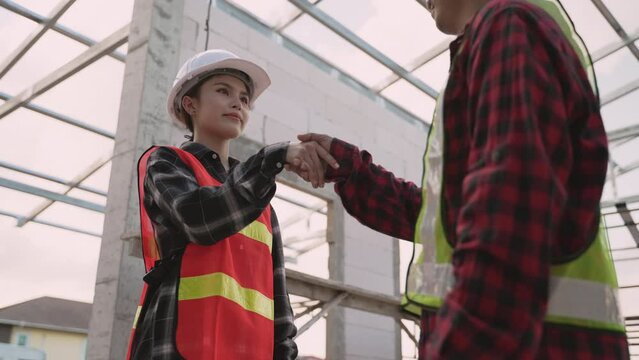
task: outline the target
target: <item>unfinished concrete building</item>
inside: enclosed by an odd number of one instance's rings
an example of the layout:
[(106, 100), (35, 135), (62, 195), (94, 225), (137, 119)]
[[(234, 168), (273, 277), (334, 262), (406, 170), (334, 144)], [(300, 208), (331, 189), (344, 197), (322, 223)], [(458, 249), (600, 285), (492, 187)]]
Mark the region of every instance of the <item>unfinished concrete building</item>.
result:
[[(87, 241), (99, 242), (99, 258), (87, 348), (87, 359), (123, 359), (142, 283), (143, 268), (139, 235), (136, 166), (140, 154), (153, 144), (180, 144), (185, 131), (172, 124), (165, 109), (166, 97), (179, 66), (192, 55), (205, 49), (224, 48), (263, 66), (272, 78), (272, 87), (258, 100), (245, 134), (232, 144), (231, 155), (243, 160), (266, 144), (296, 139), (297, 134), (312, 132), (331, 134), (369, 151), (377, 162), (401, 177), (420, 184), (422, 173), (422, 158), (434, 104), (448, 68), (450, 38), (438, 33), (425, 10), (412, 0), (399, 5), (389, 1), (283, 0), (129, 0), (121, 7), (128, 22), (111, 26), (109, 35), (94, 39), (64, 24), (64, 14), (79, 6), (91, 7), (90, 0), (66, 0), (48, 7), (46, 15), (16, 1), (0, 0), (0, 15), (18, 17), (34, 26), (4, 52), (0, 71), (0, 132), (19, 134), (23, 122), (46, 123), (60, 142), (78, 142), (72, 149), (50, 150), (72, 163), (79, 159), (72, 169), (54, 173), (46, 163), (47, 150), (40, 148), (27, 160), (14, 154), (30, 151), (24, 143), (0, 154), (1, 197), (0, 216), (17, 219), (19, 227), (35, 226), (79, 233)], [(278, 179), (278, 191), (273, 203), (280, 217), (288, 266), (287, 280), (297, 318), (300, 354), (329, 359), (417, 359), (418, 320), (400, 311), (399, 304), (412, 245), (370, 230), (348, 215), (332, 188), (316, 189), (285, 171)], [(621, 286), (622, 309), (626, 316), (632, 352), (638, 353), (639, 231), (636, 224), (639, 208), (639, 127), (635, 111), (639, 85), (639, 12), (622, 15), (608, 0), (564, 1), (591, 51), (600, 79), (602, 110), (612, 148), (607, 188), (602, 203)], [(82, 75), (91, 78), (90, 70), (119, 85), (102, 96), (115, 101), (101, 101), (99, 95), (89, 95), (97, 109), (111, 108), (112, 121), (101, 124), (54, 106), (66, 95), (54, 91), (100, 92), (98, 80), (90, 80), (99, 87), (83, 88)], [(79, 48), (38, 78), (26, 78), (20, 67), (30, 57), (51, 32)], [(406, 17), (405, 28), (373, 31), (399, 16)], [(602, 36), (591, 35), (587, 21), (593, 21), (606, 30)], [(86, 226), (85, 217), (104, 224), (96, 227)], [(72, 220), (61, 216), (70, 208), (76, 209)], [(582, 5), (587, 7), (587, 16), (576, 14)]]

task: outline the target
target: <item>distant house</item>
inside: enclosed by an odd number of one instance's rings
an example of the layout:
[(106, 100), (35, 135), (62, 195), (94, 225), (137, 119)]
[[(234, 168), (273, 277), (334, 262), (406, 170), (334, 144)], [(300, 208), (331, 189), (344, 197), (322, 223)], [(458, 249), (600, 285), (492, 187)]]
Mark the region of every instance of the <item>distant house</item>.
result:
[(43, 351), (26, 346), (22, 346), (11, 344), (0, 343), (0, 360), (46, 360), (46, 355)]
[(48, 297), (42, 297), (36, 299), (17, 304), (0, 309), (0, 343), (6, 343), (40, 350), (44, 352), (47, 360), (85, 360), (87, 336), (92, 304)]

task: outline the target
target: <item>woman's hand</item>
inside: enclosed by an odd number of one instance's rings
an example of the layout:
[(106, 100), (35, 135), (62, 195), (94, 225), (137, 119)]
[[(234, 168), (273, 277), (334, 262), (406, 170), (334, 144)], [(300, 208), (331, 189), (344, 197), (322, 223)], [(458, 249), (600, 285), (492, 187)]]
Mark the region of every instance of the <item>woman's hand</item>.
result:
[(324, 178), (326, 163), (336, 168), (338, 167), (337, 162), (326, 149), (315, 141), (307, 141), (302, 143), (290, 144), (287, 151), (286, 158), (286, 169), (295, 172), (305, 180), (310, 182), (314, 188), (323, 187), (325, 183)]

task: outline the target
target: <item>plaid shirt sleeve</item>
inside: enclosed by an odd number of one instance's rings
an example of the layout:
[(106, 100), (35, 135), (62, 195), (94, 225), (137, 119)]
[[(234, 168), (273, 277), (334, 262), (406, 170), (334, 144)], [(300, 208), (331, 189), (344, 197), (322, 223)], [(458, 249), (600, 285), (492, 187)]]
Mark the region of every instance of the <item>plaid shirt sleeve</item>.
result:
[(339, 163), (340, 167), (336, 169), (327, 166), (326, 181), (335, 182), (335, 191), (339, 195), (346, 210), (361, 223), (375, 230), (396, 238), (413, 241), (414, 228), (421, 205), (421, 189), (412, 182), (399, 178), (379, 165), (373, 164), (371, 154), (335, 137), (331, 143), (330, 152)]
[[(461, 206), (455, 227), (457, 242), (452, 260), (456, 283), (437, 316), (436, 323), (426, 346), (426, 358), (439, 359), (467, 358), (482, 359), (535, 358), (543, 331), (543, 321), (548, 300), (551, 245), (566, 205), (569, 193), (567, 185), (574, 167), (571, 146), (572, 128), (566, 113), (569, 95), (562, 92), (585, 81), (585, 74), (576, 72), (578, 61), (553, 62), (558, 47), (553, 45), (557, 39), (539, 30), (537, 20), (524, 8), (507, 5), (491, 8), (476, 18), (467, 31), (465, 44), (468, 48), (468, 62), (452, 64), (467, 69), (470, 146), (468, 160), (469, 168), (463, 179)], [(591, 158), (582, 163), (591, 166), (580, 173), (600, 177), (601, 158)], [(592, 132), (590, 141), (605, 145), (604, 133), (598, 129)], [(574, 53), (562, 59), (577, 59)], [(579, 199), (584, 205), (592, 200)], [(594, 199), (592, 213), (598, 199)]]
[(273, 238), (273, 261), (274, 283), (274, 314), (275, 336), (274, 360), (292, 360), (297, 358), (297, 347), (293, 339), (297, 333), (297, 329), (294, 323), (294, 315), (290, 303), (287, 291), (286, 284), (285, 264), (282, 239), (278, 219), (273, 208), (271, 214), (271, 219)]
[(174, 224), (182, 229), (192, 243), (203, 245), (210, 245), (238, 232), (258, 217), (269, 203), (276, 190), (275, 175), (280, 172), (284, 164), (288, 143), (269, 145), (245, 161), (232, 168), (226, 180), (219, 187), (199, 186), (193, 173), (172, 150), (165, 148), (158, 149), (149, 157), (145, 187), (152, 200), (164, 214), (171, 216)]

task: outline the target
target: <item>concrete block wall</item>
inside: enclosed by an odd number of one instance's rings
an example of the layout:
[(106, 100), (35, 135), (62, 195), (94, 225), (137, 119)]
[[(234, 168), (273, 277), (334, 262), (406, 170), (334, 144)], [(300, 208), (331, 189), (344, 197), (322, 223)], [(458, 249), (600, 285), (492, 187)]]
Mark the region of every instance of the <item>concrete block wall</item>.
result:
[[(298, 134), (310, 131), (338, 137), (370, 152), (375, 162), (394, 172), (396, 176), (419, 183), (422, 171), (421, 158), (424, 150), (426, 135), (425, 131), (381, 106), (310, 62), (280, 45), (276, 36), (267, 36), (213, 5), (210, 19), (209, 48), (224, 48), (264, 66), (272, 79), (272, 85), (257, 102), (244, 136), (264, 144), (287, 140), (295, 141)], [(369, 229), (347, 214), (343, 218), (344, 225), (342, 261), (338, 262), (343, 279), (336, 279), (346, 283), (386, 294), (398, 294), (397, 263), (398, 251), (393, 239)], [(399, 353), (398, 335), (399, 329), (392, 318), (344, 308), (342, 313), (343, 349), (331, 349), (326, 355), (347, 359), (395, 359)], [(206, 34), (204, 30), (208, 1), (195, 0), (185, 2), (180, 58), (182, 62), (192, 55), (204, 49)]]

